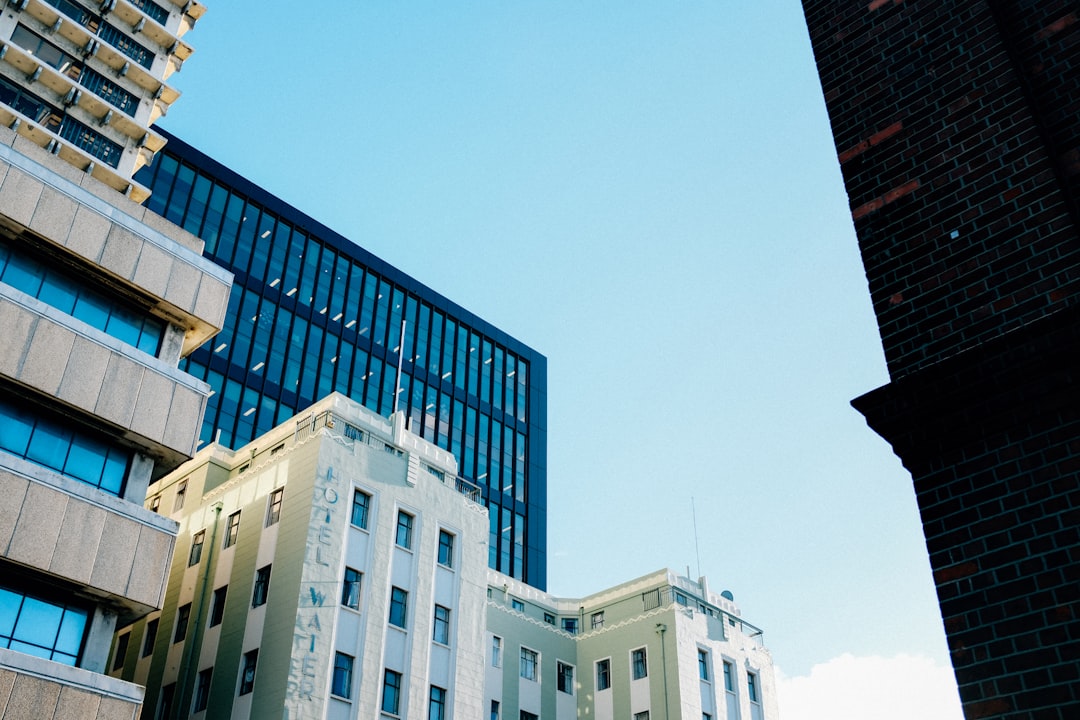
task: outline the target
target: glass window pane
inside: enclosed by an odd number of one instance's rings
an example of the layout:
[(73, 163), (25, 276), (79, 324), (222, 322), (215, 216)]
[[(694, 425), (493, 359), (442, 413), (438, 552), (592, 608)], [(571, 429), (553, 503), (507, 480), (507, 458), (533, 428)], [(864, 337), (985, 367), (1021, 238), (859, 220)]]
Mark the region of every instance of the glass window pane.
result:
[(80, 442), (72, 444), (62, 472), (96, 486), (100, 482), (104, 470), (106, 457), (108, 450), (104, 445), (95, 441), (85, 439)]
[(14, 639), (48, 648), (53, 646), (63, 613), (63, 608), (34, 598), (28, 597), (24, 599), (23, 605), (14, 634)]
[(31, 460), (47, 467), (62, 470), (71, 436), (69, 432), (40, 422), (34, 432), (30, 442), (26, 457)]

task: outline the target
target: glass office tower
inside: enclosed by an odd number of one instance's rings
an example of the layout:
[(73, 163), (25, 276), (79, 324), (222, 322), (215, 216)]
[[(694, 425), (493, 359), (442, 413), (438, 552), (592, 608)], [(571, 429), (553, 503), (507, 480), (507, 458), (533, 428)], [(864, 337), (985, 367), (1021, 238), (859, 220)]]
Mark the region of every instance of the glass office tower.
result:
[(542, 589), (546, 587), (546, 358), (530, 348), (171, 135), (164, 133), (169, 143), (135, 178), (153, 191), (145, 206), (205, 240), (205, 256), (236, 274), (224, 329), (210, 346), (199, 349), (188, 358), (184, 370), (208, 382), (214, 390), (206, 412), (201, 439), (235, 447), (247, 443), (335, 389), (385, 416), (393, 411), (399, 353), (403, 353), (398, 408), (406, 413), (412, 431), (458, 456), (461, 475), (478, 485), (490, 513), (489, 566)]

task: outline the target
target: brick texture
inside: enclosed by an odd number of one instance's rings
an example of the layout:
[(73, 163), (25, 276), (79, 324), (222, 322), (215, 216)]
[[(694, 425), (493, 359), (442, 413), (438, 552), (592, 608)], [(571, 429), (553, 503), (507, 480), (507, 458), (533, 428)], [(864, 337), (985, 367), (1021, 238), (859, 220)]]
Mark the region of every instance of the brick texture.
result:
[(912, 474), (957, 680), (967, 718), (1044, 719), (1080, 718), (1080, 496), (1080, 37), (1080, 8), (1075, 0), (987, 0), (944, 3), (835, 0), (804, 0), (803, 4), (891, 380), (890, 384), (853, 401), (873, 429), (887, 439)]

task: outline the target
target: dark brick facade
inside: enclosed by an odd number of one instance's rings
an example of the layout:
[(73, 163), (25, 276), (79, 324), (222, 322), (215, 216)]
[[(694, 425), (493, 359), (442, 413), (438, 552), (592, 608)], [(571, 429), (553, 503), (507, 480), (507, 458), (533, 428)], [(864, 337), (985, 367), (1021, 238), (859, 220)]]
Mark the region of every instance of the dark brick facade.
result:
[(1018, 0), (935, 2), (924, 0), (803, 0), (803, 4), (890, 375), (890, 384), (853, 401), (873, 429), (887, 439), (912, 475), (966, 718), (1080, 718), (1080, 4), (1075, 0)]

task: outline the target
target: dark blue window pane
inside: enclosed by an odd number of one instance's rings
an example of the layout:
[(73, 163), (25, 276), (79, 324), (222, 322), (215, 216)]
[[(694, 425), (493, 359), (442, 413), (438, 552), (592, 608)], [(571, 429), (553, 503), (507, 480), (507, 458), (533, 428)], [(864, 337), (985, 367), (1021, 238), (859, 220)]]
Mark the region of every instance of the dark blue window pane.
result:
[(0, 279), (4, 282), (23, 292), (36, 297), (41, 285), (44, 274), (44, 268), (39, 264), (17, 255), (8, 255), (8, 260)]
[(81, 293), (77, 301), (72, 314), (78, 319), (96, 328), (103, 329), (107, 327), (109, 316), (109, 308), (104, 300), (89, 293)]
[(59, 470), (63, 467), (70, 444), (71, 437), (69, 432), (53, 425), (39, 422), (35, 428), (27, 452), (26, 458), (43, 465)]
[(49, 277), (43, 284), (37, 297), (47, 304), (67, 314), (72, 314), (78, 297), (78, 289), (72, 284), (61, 278)]
[(33, 430), (33, 420), (26, 412), (5, 406), (0, 406), (0, 448), (17, 455), (24, 456)]
[(68, 475), (88, 483), (96, 485), (101, 477), (104, 469), (108, 449), (101, 443), (87, 440), (80, 445), (72, 445), (62, 472)]

